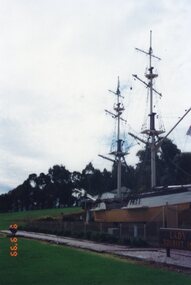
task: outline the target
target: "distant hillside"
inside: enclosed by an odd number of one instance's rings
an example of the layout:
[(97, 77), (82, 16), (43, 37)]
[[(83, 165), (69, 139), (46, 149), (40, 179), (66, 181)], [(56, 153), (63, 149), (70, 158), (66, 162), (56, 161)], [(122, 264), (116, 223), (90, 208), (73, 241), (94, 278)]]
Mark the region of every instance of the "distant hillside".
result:
[(70, 207), (72, 208), (48, 209), (39, 210), (27, 211), (20, 212), (4, 213), (0, 213), (0, 230), (3, 230), (8, 229), (11, 224), (17, 224), (18, 226), (26, 223), (33, 219), (36, 219), (48, 217), (60, 217), (62, 213), (64, 214), (81, 212), (82, 210), (81, 208), (77, 207)]

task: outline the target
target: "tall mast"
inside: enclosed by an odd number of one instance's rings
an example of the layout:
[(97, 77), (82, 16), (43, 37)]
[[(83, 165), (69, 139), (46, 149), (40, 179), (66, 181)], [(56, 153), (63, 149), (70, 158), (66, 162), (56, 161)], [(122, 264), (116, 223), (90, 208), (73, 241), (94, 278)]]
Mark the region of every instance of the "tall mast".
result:
[(153, 112), (153, 79), (159, 75), (153, 73), (152, 60), (152, 31), (150, 31), (150, 39), (149, 58), (149, 73), (145, 75), (148, 80), (150, 95), (150, 115), (149, 113), (150, 119), (150, 127), (151, 145), (151, 188), (155, 187), (156, 185), (156, 161), (155, 142), (155, 137), (157, 134), (156, 130), (155, 129), (155, 117), (156, 113)]
[(116, 110), (117, 124), (117, 149), (115, 154), (117, 161), (117, 195), (119, 199), (121, 196), (121, 167), (122, 151), (122, 141), (120, 137), (120, 125), (121, 115), (124, 110), (122, 103), (120, 103), (119, 97), (121, 96), (120, 91), (120, 87), (119, 76), (118, 79), (118, 84), (116, 93), (117, 97), (117, 103), (114, 107), (115, 112)]
[(150, 104), (150, 111), (149, 115), (150, 119), (149, 129), (146, 129), (142, 131), (143, 134), (147, 134), (149, 136), (150, 140), (151, 160), (151, 188), (155, 187), (156, 185), (156, 150), (155, 146), (156, 142), (156, 136), (157, 136), (165, 131), (161, 130), (156, 130), (155, 127), (155, 117), (156, 113), (152, 111), (154, 110), (153, 105), (154, 107), (153, 100), (153, 92), (157, 93), (158, 95), (162, 96), (161, 93), (160, 93), (153, 88), (153, 80), (159, 75), (153, 72), (154, 67), (152, 65), (152, 59), (153, 57), (159, 60), (161, 59), (153, 54), (152, 43), (152, 31), (150, 31), (150, 44), (149, 51), (147, 52), (140, 49), (136, 48), (137, 50), (146, 54), (149, 56), (149, 66), (148, 71), (145, 75), (145, 76), (148, 80), (148, 82), (147, 83), (140, 79), (137, 75), (133, 75), (134, 77), (146, 85), (147, 88), (149, 88)]
[(124, 142), (121, 137), (121, 121), (127, 122), (121, 116), (123, 112), (125, 109), (123, 103), (121, 102), (121, 98), (125, 98), (121, 95), (120, 88), (120, 83), (119, 78), (118, 76), (118, 81), (117, 88), (116, 92), (109, 90), (112, 93), (117, 96), (116, 102), (114, 105), (114, 113), (107, 110), (105, 110), (106, 113), (110, 115), (115, 119), (117, 120), (117, 132), (116, 149), (112, 152), (110, 154), (115, 156), (115, 160), (113, 160), (104, 156), (100, 155), (101, 157), (109, 160), (114, 161), (117, 163), (117, 197), (120, 198), (121, 198), (121, 174), (122, 162), (124, 159), (124, 157), (127, 153), (123, 151), (122, 147)]

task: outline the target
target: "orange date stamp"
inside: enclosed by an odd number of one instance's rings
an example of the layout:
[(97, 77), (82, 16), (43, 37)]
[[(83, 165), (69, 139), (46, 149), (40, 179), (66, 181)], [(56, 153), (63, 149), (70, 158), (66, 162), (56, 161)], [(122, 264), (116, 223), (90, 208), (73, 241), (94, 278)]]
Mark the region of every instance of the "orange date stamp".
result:
[(11, 242), (10, 249), (10, 256), (14, 257), (18, 256), (18, 239), (15, 235), (17, 231), (18, 227), (18, 225), (16, 224), (12, 224), (11, 226), (10, 224), (9, 230), (11, 231), (12, 237), (10, 239), (10, 244)]

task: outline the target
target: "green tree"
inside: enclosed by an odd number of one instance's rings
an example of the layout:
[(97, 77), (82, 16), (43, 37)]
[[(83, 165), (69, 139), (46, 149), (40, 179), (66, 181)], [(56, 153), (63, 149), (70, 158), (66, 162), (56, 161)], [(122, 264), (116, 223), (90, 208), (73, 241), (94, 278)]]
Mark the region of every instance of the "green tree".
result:
[(191, 152), (185, 152), (177, 155), (175, 159), (175, 163), (176, 167), (175, 166), (176, 179), (176, 183), (179, 184), (191, 184)]
[[(176, 174), (177, 176), (176, 170), (176, 166), (175, 166), (177, 159), (181, 152), (180, 151), (177, 147), (171, 140), (166, 138), (163, 142), (160, 150), (156, 155), (156, 169), (157, 181), (157, 185), (172, 185), (177, 183)], [(137, 165), (136, 166), (136, 188), (140, 191), (150, 191), (151, 177), (151, 161), (150, 146), (146, 145), (145, 149), (143, 150), (138, 151), (137, 155), (139, 159), (139, 161)]]
[(160, 159), (158, 165), (158, 176), (157, 174), (158, 180), (158, 184), (161, 185), (171, 185), (176, 184), (177, 180), (176, 177), (176, 159), (177, 157), (181, 152), (176, 145), (171, 140), (166, 138), (161, 146)]

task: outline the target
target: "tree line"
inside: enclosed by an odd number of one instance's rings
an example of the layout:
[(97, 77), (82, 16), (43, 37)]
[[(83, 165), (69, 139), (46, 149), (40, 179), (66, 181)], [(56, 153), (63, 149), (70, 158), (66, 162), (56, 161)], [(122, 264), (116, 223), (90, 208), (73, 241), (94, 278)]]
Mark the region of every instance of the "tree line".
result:
[[(78, 171), (69, 172), (64, 165), (55, 165), (49, 169), (47, 174), (41, 173), (38, 175), (34, 173), (29, 175), (27, 179), (23, 183), (7, 193), (0, 196), (0, 212), (15, 211), (19, 211), (48, 208), (72, 206), (75, 202), (75, 198), (71, 195), (74, 188), (82, 188), (92, 195), (96, 195), (116, 189), (117, 185), (117, 166), (114, 161), (111, 171), (105, 169), (102, 171), (95, 168), (91, 162), (80, 172)], [(187, 153), (181, 152), (171, 140), (166, 139), (161, 147), (161, 151), (156, 155), (157, 169), (157, 185), (162, 185), (191, 184), (191, 152)], [(137, 154), (139, 161), (135, 166), (125, 165), (127, 164), (122, 165), (122, 185), (127, 187), (133, 192), (139, 192), (150, 191), (150, 150), (148, 146), (144, 150), (140, 150)]]

